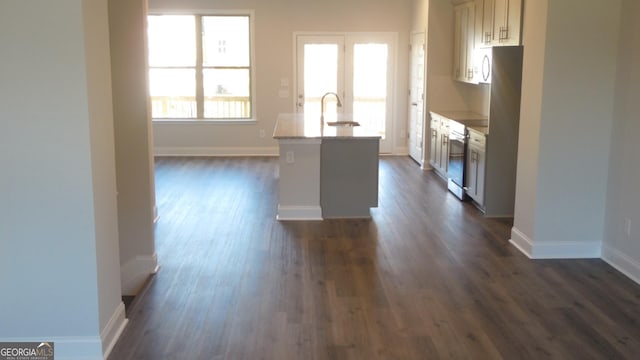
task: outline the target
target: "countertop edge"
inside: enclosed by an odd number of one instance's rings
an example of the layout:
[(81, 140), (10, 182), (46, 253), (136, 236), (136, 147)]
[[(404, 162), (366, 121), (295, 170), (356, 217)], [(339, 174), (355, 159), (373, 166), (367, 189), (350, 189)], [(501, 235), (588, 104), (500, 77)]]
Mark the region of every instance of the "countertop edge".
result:
[(332, 126), (324, 125), (321, 127), (319, 121), (317, 125), (312, 122), (310, 127), (309, 118), (303, 114), (291, 113), (279, 113), (272, 137), (277, 140), (283, 140), (287, 139), (292, 140), (317, 139), (338, 139), (347, 140), (362, 139), (378, 140), (383, 137), (365, 129), (357, 129), (352, 127)]

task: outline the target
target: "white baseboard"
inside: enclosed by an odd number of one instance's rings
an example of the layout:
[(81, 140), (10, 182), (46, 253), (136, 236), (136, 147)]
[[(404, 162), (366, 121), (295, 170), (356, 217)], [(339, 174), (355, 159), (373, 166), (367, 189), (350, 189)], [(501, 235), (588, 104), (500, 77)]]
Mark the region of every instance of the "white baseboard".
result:
[(619, 271), (640, 285), (640, 262), (633, 259), (624, 253), (616, 249), (609, 246), (603, 245), (602, 254), (602, 259)]
[[(211, 157), (220, 156), (230, 157), (239, 156), (256, 156), (275, 157), (279, 156), (279, 147), (154, 147), (154, 156), (213, 156)], [(398, 147), (394, 149), (393, 153), (381, 154), (379, 155), (400, 156), (408, 156), (408, 148), (404, 147)], [(304, 140), (305, 144), (309, 144), (309, 140)]]
[(152, 255), (142, 255), (136, 256), (128, 261), (127, 263), (121, 266), (121, 279), (122, 295), (136, 295), (146, 281), (149, 276), (157, 272), (158, 268), (157, 256), (155, 253)]
[(320, 206), (284, 206), (278, 205), (278, 211), (277, 220), (318, 220), (322, 220), (322, 210)]
[(536, 243), (529, 238), (515, 227), (512, 228), (510, 243), (531, 259), (576, 259), (597, 258), (601, 258), (601, 250), (602, 244), (598, 242), (540, 242)]
[(514, 227), (512, 227), (510, 243), (515, 246), (518, 250), (531, 259), (532, 258), (533, 248), (531, 240), (524, 234)]
[(103, 355), (102, 344), (100, 336), (86, 336), (82, 337), (57, 337), (9, 338), (0, 338), (0, 342), (54, 342), (54, 358), (57, 360), (103, 360), (107, 358)]
[(125, 316), (125, 308), (124, 303), (121, 302), (114, 312), (112, 316), (101, 332), (101, 339), (104, 359), (107, 359), (112, 350), (123, 331), (128, 321)]
[(278, 156), (279, 152), (279, 147), (154, 147), (154, 156)]
[(402, 156), (404, 155), (408, 156), (409, 154), (409, 148), (407, 147), (395, 147), (395, 148), (392, 155)]

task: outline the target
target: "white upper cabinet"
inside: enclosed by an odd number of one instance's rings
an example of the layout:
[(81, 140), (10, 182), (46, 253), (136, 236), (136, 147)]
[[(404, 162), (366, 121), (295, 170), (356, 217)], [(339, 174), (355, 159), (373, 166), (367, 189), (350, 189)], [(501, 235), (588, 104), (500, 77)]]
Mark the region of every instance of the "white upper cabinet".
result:
[(477, 83), (476, 76), (477, 71), (474, 68), (474, 49), (476, 45), (476, 2), (468, 2), (454, 7), (454, 19), (455, 23), (454, 32), (454, 79), (465, 82), (473, 83)]
[(478, 9), (478, 14), (482, 13), (481, 23), (481, 37), (478, 46), (482, 47), (495, 46), (504, 46), (521, 45), (521, 39), (522, 0), (476, 0), (475, 2)]

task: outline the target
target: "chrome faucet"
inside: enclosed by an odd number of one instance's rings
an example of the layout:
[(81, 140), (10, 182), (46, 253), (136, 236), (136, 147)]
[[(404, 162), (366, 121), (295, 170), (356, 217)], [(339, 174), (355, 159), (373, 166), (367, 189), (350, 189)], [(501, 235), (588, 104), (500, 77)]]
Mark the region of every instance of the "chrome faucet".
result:
[(321, 98), (321, 119), (320, 117), (321, 125), (320, 123), (321, 129), (322, 129), (324, 125), (324, 117), (325, 101), (325, 97), (329, 95), (333, 95), (336, 97), (337, 101), (337, 106), (342, 108), (342, 104), (340, 98), (338, 94), (334, 92), (326, 92)]

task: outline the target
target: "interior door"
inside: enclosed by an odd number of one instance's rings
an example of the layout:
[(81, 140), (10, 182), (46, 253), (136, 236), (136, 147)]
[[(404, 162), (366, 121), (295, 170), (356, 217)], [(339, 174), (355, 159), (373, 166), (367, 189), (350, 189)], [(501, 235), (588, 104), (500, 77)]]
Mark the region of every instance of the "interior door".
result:
[(297, 80), (296, 111), (320, 115), (320, 99), (326, 92), (336, 92), (341, 98), (343, 107), (337, 107), (335, 97), (326, 97), (325, 118), (330, 119), (335, 113), (353, 114), (353, 120), (359, 122), (361, 127), (365, 128), (370, 132), (381, 136), (380, 153), (392, 153), (392, 122), (393, 57), (395, 40), (391, 34), (359, 34), (327, 35), (300, 35), (296, 36)]
[(422, 166), (424, 163), (424, 152), (423, 148), (424, 144), (424, 86), (425, 80), (424, 76), (425, 64), (425, 33), (414, 33), (411, 38), (411, 70), (410, 86), (409, 127), (409, 155)]

